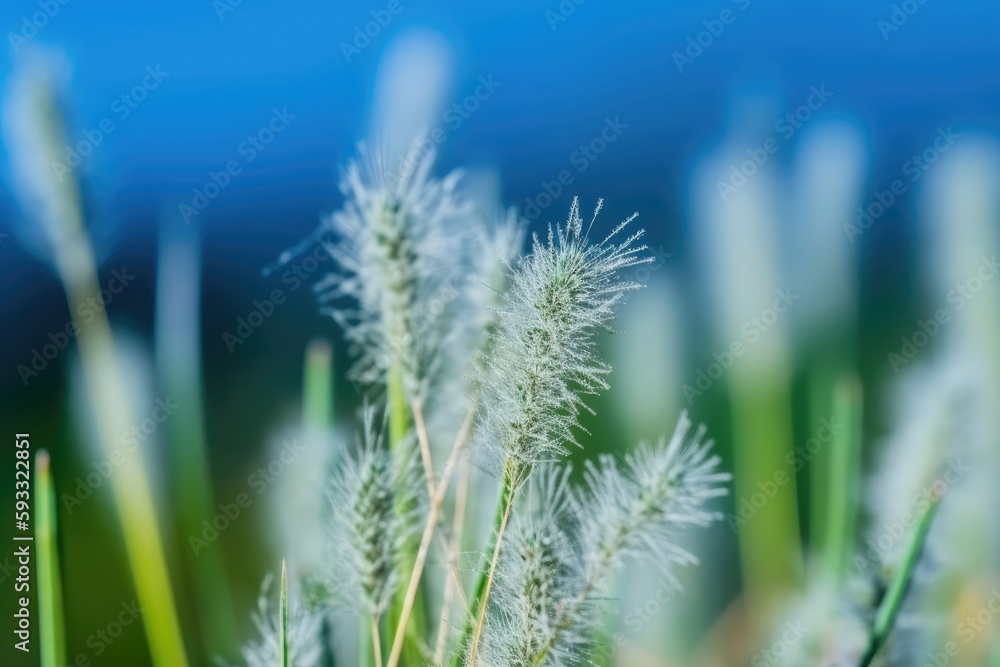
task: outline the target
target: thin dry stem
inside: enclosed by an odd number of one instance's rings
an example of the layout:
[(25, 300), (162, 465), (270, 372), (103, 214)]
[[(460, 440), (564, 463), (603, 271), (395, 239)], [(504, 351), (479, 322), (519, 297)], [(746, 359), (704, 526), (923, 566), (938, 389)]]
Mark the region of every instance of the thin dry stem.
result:
[(463, 465), (460, 469), (456, 492), (455, 507), (452, 524), (452, 535), (447, 551), (450, 569), (453, 575), (445, 583), (442, 607), (442, 616), (439, 626), (434, 656), (434, 663), (440, 665), (443, 661), (447, 643), (448, 615), (456, 589), (468, 613), (469, 609), (457, 570), (456, 564), (461, 548), (461, 544), (464, 527), (470, 477), (470, 469), (469, 465)]
[(471, 406), (457, 436), (439, 482), (431, 498), (430, 505), (421, 540), (394, 635), (392, 647), (386, 667), (397, 667), (402, 652), (406, 630), (416, 597), (429, 549), (437, 524), (450, 481), (470, 434), (476, 406)]
[(373, 618), (371, 625), (371, 633), (374, 659), (376, 667), (382, 667), (383, 664), (382, 659), (381, 640), (378, 620)]
[(435, 493), (434, 474), (429, 441), (425, 419), (422, 404), (419, 400), (415, 400), (412, 404), (412, 411), (414, 419), (414, 425), (417, 436), (427, 484), (429, 497), (433, 497)]

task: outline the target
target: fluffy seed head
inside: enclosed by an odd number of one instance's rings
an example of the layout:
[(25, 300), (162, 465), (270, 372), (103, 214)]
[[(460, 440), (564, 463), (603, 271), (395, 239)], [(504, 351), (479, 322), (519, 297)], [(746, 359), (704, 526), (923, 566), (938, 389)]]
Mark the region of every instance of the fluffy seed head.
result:
[(364, 415), (364, 435), (356, 454), (347, 457), (336, 470), (331, 481), (330, 500), (332, 511), (332, 536), (334, 570), (330, 578), (335, 600), (378, 618), (386, 609), (398, 585), (398, 565), (405, 546), (418, 532), (424, 505), (421, 491), (423, 484), (412, 441), (401, 442), (391, 453), (384, 445), (380, 430), (376, 431), (374, 409), (366, 408)]
[[(555, 460), (566, 452), (567, 445), (575, 442), (573, 430), (578, 424), (579, 409), (587, 409), (580, 396), (595, 393), (608, 387), (604, 377), (611, 369), (596, 356), (594, 335), (599, 328), (608, 328), (616, 305), (639, 284), (621, 279), (619, 271), (651, 260), (635, 242), (644, 234), (641, 230), (621, 240), (615, 240), (636, 215), (622, 222), (600, 243), (592, 243), (580, 217), (578, 202), (574, 200), (565, 226), (550, 227), (546, 241), (534, 236), (530, 253), (508, 269), (509, 285), (499, 312), (499, 320), (491, 342), (491, 351), (480, 377), (483, 397), (479, 421), (483, 441), (513, 470), (515, 484), (523, 483), (533, 466)], [(601, 208), (599, 201), (593, 218)]]
[(498, 309), (502, 307), (503, 296), (509, 284), (509, 267), (520, 255), (524, 244), (526, 224), (519, 216), (515, 208), (511, 207), (502, 211), (493, 211), (491, 220), (485, 216), (470, 234), (472, 274), (467, 293), (468, 300), (475, 310), (472, 320), (472, 330), (479, 333), (492, 331), (498, 320)]
[[(567, 520), (571, 514), (572, 492), (568, 484), (569, 469), (544, 466), (534, 475), (530, 496), (536, 496), (538, 507), (533, 513), (526, 506), (517, 517), (502, 547), (496, 575), (495, 591), (483, 633), (479, 659), (483, 665), (532, 665), (539, 654), (546, 650), (543, 664), (549, 666), (572, 664), (588, 638), (575, 630), (587, 626), (582, 617), (588, 608), (576, 604), (584, 584), (578, 545), (572, 537)], [(570, 616), (565, 615), (571, 605), (577, 607)]]
[[(258, 638), (246, 644), (241, 652), (247, 667), (272, 667), (279, 664), (280, 641), (279, 610), (277, 605), (272, 603), (271, 589), (273, 577), (269, 575), (264, 580), (258, 602), (258, 606), (252, 620), (259, 634)], [(298, 596), (290, 596), (288, 619), (288, 636), (289, 664), (295, 667), (318, 667), (323, 654), (320, 636), (322, 616), (303, 606)]]
[(683, 411), (669, 443), (662, 438), (656, 448), (642, 442), (636, 452), (628, 454), (620, 466), (610, 454), (599, 457), (596, 464), (588, 460), (585, 475), (587, 493), (580, 507), (582, 544), (586, 545), (586, 571), (589, 579), (602, 579), (625, 558), (647, 556), (662, 567), (668, 577), (672, 566), (697, 563), (697, 558), (678, 545), (679, 531), (691, 526), (708, 526), (722, 515), (705, 507), (708, 502), (727, 493), (726, 485), (731, 475), (718, 470), (720, 458), (711, 454), (712, 440), (702, 442), (706, 428), (701, 425), (689, 439), (691, 421)]
[(439, 181), (430, 175), (435, 153), (416, 141), (397, 169), (361, 145), (359, 158), (347, 166), (340, 185), (346, 200), (343, 207), (323, 223), (340, 238), (326, 247), (341, 269), (315, 286), (323, 304), (346, 296), (352, 305), (344, 307), (332, 304), (325, 310), (337, 320), (358, 357), (350, 375), (363, 386), (383, 382), (389, 366), (399, 368), (411, 397), (421, 393), (432, 375), (446, 329), (444, 316), (457, 296), (456, 284), (461, 270), (460, 224), (468, 210), (453, 193), (459, 176), (456, 172)]

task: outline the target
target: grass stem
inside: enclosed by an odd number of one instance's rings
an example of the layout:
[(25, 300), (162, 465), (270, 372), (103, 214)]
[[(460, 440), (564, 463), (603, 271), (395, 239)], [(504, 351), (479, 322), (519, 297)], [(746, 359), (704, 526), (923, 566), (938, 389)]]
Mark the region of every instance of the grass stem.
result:
[(941, 498), (935, 497), (922, 515), (911, 538), (903, 558), (876, 613), (866, 650), (861, 659), (858, 667), (867, 667), (871, 665), (878, 652), (886, 642), (899, 612), (937, 511), (939, 507)]
[(824, 543), (824, 553), (828, 571), (839, 580), (844, 573), (855, 528), (858, 499), (857, 481), (860, 475), (862, 428), (862, 404), (861, 387), (856, 377), (843, 377), (836, 385), (834, 392), (832, 423), (840, 427), (833, 435), (829, 475), (826, 532)]
[(373, 619), (371, 625), (371, 638), (374, 663), (377, 667), (383, 667), (381, 641), (381, 637), (379, 629), (379, 624), (377, 619)]
[(513, 506), (515, 495), (514, 482), (509, 472), (511, 466), (507, 465), (508, 472), (504, 480), (504, 488), (507, 492), (501, 494), (503, 508), (501, 518), (495, 534), (493, 551), (482, 592), (476, 602), (478, 613), (472, 637), (469, 659), (469, 667), (475, 667), (479, 645), (485, 621), (490, 595), (504, 535), (507, 527)]
[(282, 564), (279, 619), (279, 667), (289, 667), (290, 662), (289, 658), (288, 643), (288, 620), (287, 565), (283, 558)]
[(41, 667), (59, 667), (65, 663), (65, 630), (62, 591), (57, 540), (57, 508), (49, 454), (43, 449), (36, 454), (35, 489), (37, 520), (35, 533), (38, 559), (38, 592), (40, 619), (39, 628)]
[(404, 600), (396, 626), (391, 650), (386, 667), (398, 667), (411, 614), (413, 610), (431, 542), (433, 538), (450, 480), (468, 442), (474, 416), (474, 408), (470, 408), (457, 436), (431, 500), (417, 555), (404, 595)]
[(417, 435), (421, 457), (423, 464), (428, 492), (429, 497), (434, 496), (434, 473), (429, 441), (422, 403), (418, 399), (412, 402), (412, 411), (414, 422), (414, 427)]
[[(435, 648), (433, 663), (437, 665), (442, 664), (447, 645), (447, 632), (449, 627), (448, 616), (454, 594), (457, 590), (459, 596), (465, 596), (456, 565), (461, 550), (471, 474), (470, 466), (466, 464), (461, 468), (457, 485), (451, 535), (447, 548), (447, 555), (452, 576), (446, 579), (443, 595), (442, 611)], [(468, 613), (468, 601), (463, 598)]]

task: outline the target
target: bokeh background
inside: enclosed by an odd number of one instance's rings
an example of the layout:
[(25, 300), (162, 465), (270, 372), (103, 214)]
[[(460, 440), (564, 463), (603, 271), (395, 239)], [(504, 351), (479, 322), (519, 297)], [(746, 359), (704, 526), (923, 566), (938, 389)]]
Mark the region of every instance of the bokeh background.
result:
[[(202, 357), (205, 438), (216, 499), (234, 498), (300, 416), (304, 350), (317, 335), (333, 341), (335, 422), (350, 433), (360, 396), (342, 372), (351, 362), (333, 320), (321, 315), (309, 286), (330, 267), (318, 269), (297, 289), (262, 270), (315, 229), (321, 216), (339, 207), (338, 172), (376, 123), (380, 64), (414, 40), (428, 49), (406, 80), (415, 92), (439, 91), (439, 172), (499, 173), (499, 197), (539, 225), (564, 218), (573, 195), (588, 209), (602, 196), (607, 226), (637, 210), (657, 260), (639, 279), (649, 287), (622, 310), (622, 336), (606, 336), (601, 343), (615, 369), (612, 392), (594, 402), (598, 417), (587, 418), (586, 452), (620, 451), (670, 429), (681, 407), (708, 424), (728, 467), (753, 470), (760, 437), (802, 445), (816, 434), (833, 381), (857, 373), (864, 385), (865, 476), (893, 422), (892, 395), (907, 372), (949, 346), (963, 348), (980, 368), (993, 368), (989, 350), (953, 331), (919, 346), (919, 359), (894, 360), (925, 318), (947, 305), (948, 250), (969, 240), (986, 259), (996, 251), (1000, 113), (1000, 8), (988, 2), (640, 2), (444, 3), (421, 0), (367, 3), (189, 1), (130, 7), (104, 1), (53, 3), (7, 0), (0, 15), (5, 40), (0, 83), (6, 90), (19, 64), (34, 50), (58, 48), (70, 65), (66, 102), (74, 142), (85, 140), (109, 118), (113, 126), (76, 167), (103, 287), (120, 270), (133, 277), (106, 307), (127, 356), (141, 415), (168, 395), (155, 350), (157, 299), (170, 299), (171, 287), (157, 284), (163, 228), (175, 229), (201, 260), (179, 271), (195, 285), (181, 299), (200, 294), (200, 335), (174, 354)], [(73, 342), (35, 376), (19, 371), (69, 320), (70, 306), (18, 200), (7, 134), (0, 160), (0, 410), (5, 434), (31, 431), (33, 446), (52, 450), (57, 492), (73, 489), (96, 461)], [(106, 484), (72, 514), (60, 503), (69, 654), (109, 665), (149, 665), (144, 631), (136, 624), (97, 654), (93, 637), (135, 596)], [(683, 655), (725, 628), (748, 574), (736, 531), (724, 522), (695, 546), (704, 565), (684, 577), (687, 590), (656, 611), (628, 641), (645, 655)], [(223, 561), (240, 638), (247, 636), (261, 577), (280, 563), (284, 546), (270, 516), (281, 485), (275, 484), (213, 543)], [(198, 630), (198, 582), (183, 564), (189, 546), (173, 512), (187, 472), (170, 459), (169, 420), (149, 438), (147, 454), (193, 664), (210, 664)], [(768, 307), (777, 288), (802, 296), (719, 381), (697, 382), (733, 341), (749, 341), (743, 325)], [(245, 341), (233, 347), (224, 337), (276, 288), (287, 297)], [(810, 472), (805, 470), (787, 507), (806, 545), (811, 540)], [(233, 159), (242, 170), (185, 225), (183, 208)], [(777, 586), (802, 580), (795, 559), (778, 552), (760, 576)], [(287, 125), (248, 159), (247, 139), (269, 124), (276, 109), (288, 115)], [(900, 179), (906, 184), (866, 228), (857, 217)], [(996, 285), (987, 281), (976, 303), (988, 323), (1000, 306)], [(644, 579), (622, 584), (622, 615), (641, 601)], [(757, 480), (750, 480), (719, 507), (732, 515)], [(3, 642), (3, 664), (34, 664)], [(4, 618), (13, 607), (10, 574), (3, 571)], [(770, 144), (764, 166), (743, 167)], [(198, 398), (173, 395), (181, 413)], [(12, 498), (12, 474), (5, 472), (0, 489)], [(664, 628), (673, 628), (673, 648), (660, 645)], [(972, 520), (997, 523), (982, 506)], [(388, 20), (360, 38), (370, 21)], [(555, 187), (564, 169), (572, 183)]]

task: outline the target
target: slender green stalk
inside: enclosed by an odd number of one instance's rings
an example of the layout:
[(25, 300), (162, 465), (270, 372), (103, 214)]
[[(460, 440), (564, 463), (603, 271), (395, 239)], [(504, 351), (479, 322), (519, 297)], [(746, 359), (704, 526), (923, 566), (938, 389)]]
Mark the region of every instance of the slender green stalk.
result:
[(371, 619), (366, 619), (362, 616), (359, 620), (358, 667), (374, 667), (373, 643), (372, 628), (376, 626)]
[(734, 476), (736, 502), (749, 501), (757, 494), (765, 494), (767, 502), (739, 528), (738, 535), (746, 590), (753, 622), (765, 624), (779, 602), (781, 592), (797, 585), (801, 577), (802, 563), (795, 474), (788, 458), (793, 452), (791, 427), (792, 421), (789, 391), (785, 372), (778, 369), (772, 370), (770, 379), (741, 372), (737, 363), (731, 385), (733, 420)]
[(283, 558), (282, 564), (279, 619), (279, 663), (278, 667), (289, 667), (288, 636), (288, 605), (287, 582), (287, 567), (286, 562)]
[(858, 499), (857, 481), (860, 476), (862, 428), (862, 400), (860, 383), (854, 376), (841, 378), (834, 391), (833, 423), (840, 427), (833, 437), (830, 465), (825, 543), (824, 547), (825, 559), (830, 572), (839, 579), (844, 573), (855, 528)]
[[(389, 413), (389, 446), (393, 449), (406, 438), (410, 429), (410, 410), (406, 397), (402, 373), (397, 364), (392, 364), (388, 372), (386, 389)], [(406, 631), (407, 640), (404, 649), (406, 663), (422, 660), (421, 642), (427, 626), (424, 595), (418, 593), (418, 597), (412, 608)], [(402, 609), (405, 603), (406, 591), (401, 587), (396, 593), (388, 614), (388, 626), (395, 629), (400, 618)], [(401, 563), (400, 576), (402, 581), (408, 581), (417, 554), (418, 544), (407, 545), (407, 552)]]
[(879, 606), (870, 634), (867, 648), (860, 661), (859, 667), (868, 667), (873, 661), (879, 651), (885, 643), (893, 627), (923, 549), (929, 531), (940, 504), (940, 497), (933, 499), (930, 505), (924, 512), (910, 541), (903, 559), (891, 582), (887, 591)]
[(382, 643), (378, 621), (373, 620), (371, 627), (372, 648), (375, 666), (378, 667), (383, 667), (382, 652)]
[(62, 590), (57, 542), (57, 508), (49, 454), (41, 449), (36, 456), (35, 484), (36, 526), (35, 536), (38, 559), (38, 571), (39, 627), (41, 667), (59, 667), (65, 663), (65, 646)]
[[(495, 557), (483, 563), (470, 600), (470, 616), (463, 630), (459, 644), (461, 647), (472, 637), (479, 619), (484, 613), (488, 595), (487, 591), (490, 584), (490, 575), (495, 565)], [(491, 541), (487, 549), (487, 554), (496, 554), (499, 550), (499, 541), (502, 537), (502, 532), (509, 509), (513, 505), (514, 495), (513, 480), (508, 467), (502, 480), (498, 497), (492, 526)], [(459, 651), (452, 660), (451, 667), (462, 667), (463, 656)]]
[(315, 339), (308, 344), (305, 357), (303, 387), (303, 422), (306, 429), (325, 431), (332, 427), (334, 406), (333, 383), (332, 348), (328, 341), (321, 339)]
[[(335, 401), (333, 379), (333, 350), (329, 341), (322, 338), (315, 338), (308, 343), (304, 357), (302, 397), (302, 428), (307, 435), (329, 433), (333, 426)], [(321, 641), (324, 653), (322, 667), (332, 667), (333, 657), (327, 647), (331, 645), (329, 638), (332, 633), (332, 624), (328, 615), (324, 615), (322, 619)], [(370, 662), (363, 662), (360, 667), (370, 667)], [(367, 644), (367, 636), (362, 636), (363, 641)], [(317, 441), (322, 445), (325, 441), (321, 439)]]
[[(144, 611), (142, 617), (153, 662), (156, 667), (184, 667), (188, 664), (151, 489), (146, 468), (140, 453), (124, 456), (124, 461), (109, 479), (122, 530), (129, 564), (139, 603)], [(73, 320), (79, 331), (77, 338), (83, 372), (96, 416), (100, 440), (108, 457), (115, 456), (121, 436), (136, 423), (127, 407), (131, 403), (124, 385), (110, 325), (104, 311), (88, 321), (74, 304), (100, 302), (101, 294), (92, 250), (81, 230), (78, 241), (61, 250), (74, 258), (59, 262), (67, 269), (63, 278)]]
[[(44, 208), (40, 224), (49, 237), (53, 263), (63, 285), (73, 325), (76, 329), (79, 356), (98, 431), (98, 439), (108, 458), (121, 456), (116, 444), (137, 423), (129, 409), (130, 400), (122, 375), (111, 329), (106, 312), (79, 308), (82, 303), (103, 303), (95, 256), (85, 225), (79, 185), (74, 178), (56, 178), (54, 173), (29, 170), (34, 161), (56, 159), (67, 143), (66, 123), (52, 81), (36, 72), (30, 80), (35, 89), (20, 88), (12, 99), (14, 107), (26, 112), (24, 116), (34, 126), (18, 130), (29, 136), (34, 135), (37, 145), (27, 149), (23, 145), (10, 153), (16, 168), (28, 164), (28, 173), (34, 181), (30, 187), (36, 200), (29, 203), (28, 209)], [(126, 455), (109, 480), (121, 527), (131, 574), (138, 598), (153, 664), (157, 667), (184, 667), (188, 664), (147, 471), (141, 454)]]
[(477, 603), (478, 609), (478, 616), (473, 631), (469, 661), (470, 667), (474, 667), (478, 656), (478, 649), (484, 625), (496, 569), (501, 549), (504, 534), (506, 530), (512, 510), (515, 493), (511, 491), (508, 495), (506, 505), (503, 510), (502, 517), (495, 536), (493, 552), (485, 579), (485, 585), (481, 596)]
[(387, 384), (387, 398), (389, 410), (389, 431), (390, 447), (394, 447), (405, 439), (410, 427), (409, 410), (403, 383), (403, 376), (397, 365), (393, 364), (388, 371)]
[(431, 499), (413, 570), (410, 574), (399, 619), (391, 642), (392, 646), (387, 663), (387, 667), (396, 667), (401, 657), (404, 641), (408, 634), (409, 619), (415, 602), (431, 542), (435, 531), (451, 478), (458, 464), (470, 437), (474, 413), (471, 408), (457, 435), (451, 452), (441, 472), (441, 478)]
[[(823, 554), (828, 527), (830, 495), (834, 491), (830, 488), (831, 480), (831, 449), (836, 443), (825, 443), (816, 451), (798, 449), (795, 461), (801, 461), (808, 457), (809, 480), (808, 484), (809, 496), (808, 544), (812, 553)], [(824, 358), (811, 362), (807, 380), (808, 410), (808, 420), (812, 436), (816, 434), (824, 419), (831, 416), (831, 408), (835, 403), (833, 386), (838, 374)], [(826, 563), (820, 558), (818, 564), (825, 567)]]
[[(162, 225), (157, 275), (156, 321), (156, 359), (161, 380), (168, 397), (183, 397), (183, 405), (172, 418), (168, 430), (173, 470), (173, 498), (177, 506), (179, 527), (184, 535), (200, 535), (203, 521), (217, 511), (205, 433), (200, 304), (201, 274), (200, 242), (198, 230), (177, 220), (169, 220)], [(230, 586), (222, 549), (207, 549), (197, 554), (185, 549), (186, 567), (193, 580), (204, 649), (210, 654), (224, 656), (233, 651), (237, 643), (237, 631)]]

